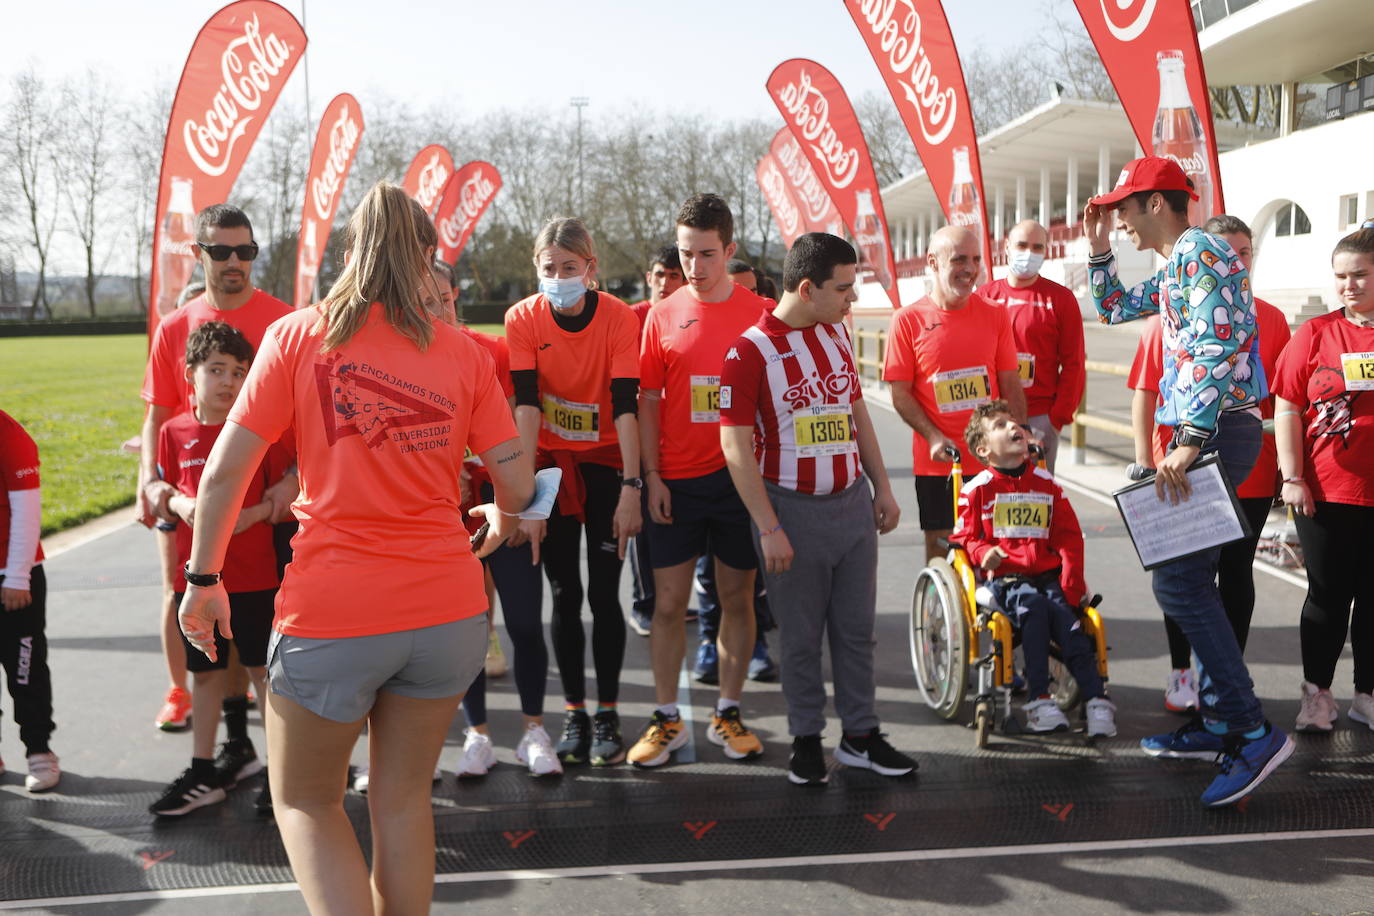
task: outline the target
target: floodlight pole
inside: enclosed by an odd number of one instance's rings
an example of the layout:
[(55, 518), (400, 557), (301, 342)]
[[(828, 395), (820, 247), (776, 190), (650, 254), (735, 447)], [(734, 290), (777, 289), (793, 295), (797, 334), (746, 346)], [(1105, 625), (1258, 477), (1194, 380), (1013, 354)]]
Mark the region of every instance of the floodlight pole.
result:
[(578, 172), (577, 203), (578, 216), (582, 215), (582, 210), (584, 198), (583, 193), (583, 142), (582, 138), (583, 110), (589, 103), (589, 97), (583, 96), (576, 96), (571, 98), (570, 105), (577, 110), (577, 150)]

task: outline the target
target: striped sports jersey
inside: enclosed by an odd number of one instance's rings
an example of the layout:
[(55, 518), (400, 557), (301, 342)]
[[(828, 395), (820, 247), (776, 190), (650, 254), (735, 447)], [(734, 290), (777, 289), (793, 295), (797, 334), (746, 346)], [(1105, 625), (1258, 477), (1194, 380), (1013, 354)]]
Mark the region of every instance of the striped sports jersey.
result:
[(754, 427), (756, 452), (764, 480), (810, 496), (841, 492), (859, 478), (860, 461), (851, 405), (862, 397), (848, 334), (843, 325), (815, 325), (797, 330), (768, 313), (755, 326), (748, 329), (727, 353), (721, 380), (721, 425)]

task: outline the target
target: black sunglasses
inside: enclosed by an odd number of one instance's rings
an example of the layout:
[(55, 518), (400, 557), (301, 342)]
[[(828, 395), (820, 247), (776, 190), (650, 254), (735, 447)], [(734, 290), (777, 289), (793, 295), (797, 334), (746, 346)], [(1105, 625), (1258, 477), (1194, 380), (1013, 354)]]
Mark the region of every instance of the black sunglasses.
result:
[(248, 262), (256, 258), (260, 250), (258, 244), (254, 242), (239, 246), (221, 245), (208, 245), (197, 242), (197, 246), (209, 255), (211, 259), (218, 262), (227, 261), (232, 253), (241, 261)]

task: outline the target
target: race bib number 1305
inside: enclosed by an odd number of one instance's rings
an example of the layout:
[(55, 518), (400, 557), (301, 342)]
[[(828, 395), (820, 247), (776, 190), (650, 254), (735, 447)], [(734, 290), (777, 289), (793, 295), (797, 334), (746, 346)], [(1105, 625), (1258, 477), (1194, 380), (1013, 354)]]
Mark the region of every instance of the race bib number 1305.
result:
[(798, 457), (815, 458), (851, 453), (857, 450), (853, 429), (850, 404), (827, 404), (797, 409), (793, 414), (794, 431)]

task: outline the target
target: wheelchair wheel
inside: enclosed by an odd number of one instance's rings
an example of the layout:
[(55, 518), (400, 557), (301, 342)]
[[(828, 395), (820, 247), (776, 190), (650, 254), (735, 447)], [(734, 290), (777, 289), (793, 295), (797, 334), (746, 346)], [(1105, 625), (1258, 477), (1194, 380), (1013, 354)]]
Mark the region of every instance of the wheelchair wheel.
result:
[(982, 749), (987, 747), (989, 735), (993, 724), (994, 712), (993, 701), (986, 699), (977, 701), (974, 719), (975, 743), (977, 748)]
[(957, 715), (963, 702), (968, 680), (968, 635), (963, 603), (963, 594), (953, 568), (943, 559), (935, 559), (918, 574), (913, 591), (909, 632), (910, 650), (918, 688), (924, 701), (943, 718), (952, 719)]
[(1067, 713), (1077, 706), (1081, 698), (1081, 691), (1078, 683), (1064, 664), (1058, 646), (1051, 646), (1049, 665), (1051, 696), (1062, 711)]

